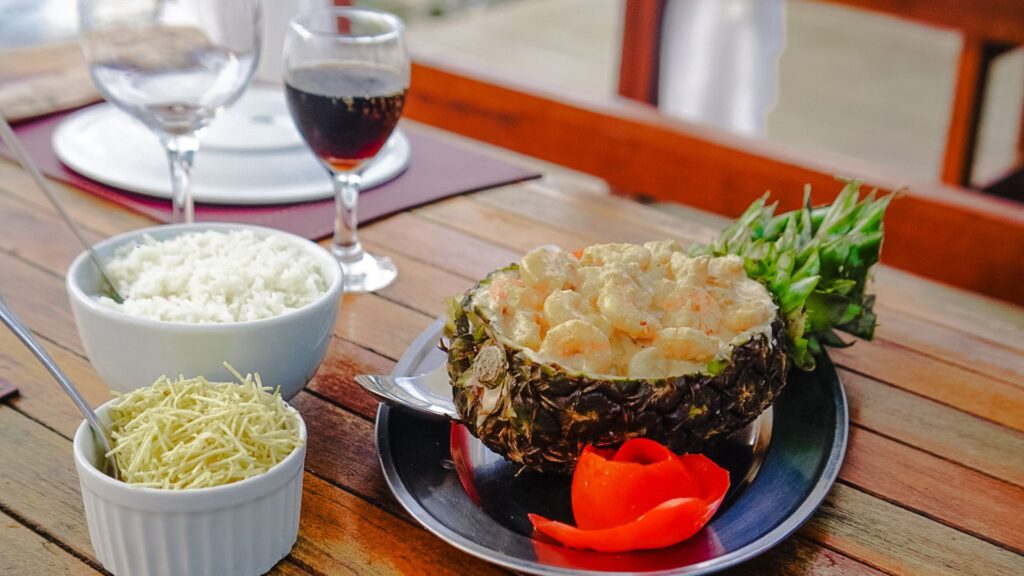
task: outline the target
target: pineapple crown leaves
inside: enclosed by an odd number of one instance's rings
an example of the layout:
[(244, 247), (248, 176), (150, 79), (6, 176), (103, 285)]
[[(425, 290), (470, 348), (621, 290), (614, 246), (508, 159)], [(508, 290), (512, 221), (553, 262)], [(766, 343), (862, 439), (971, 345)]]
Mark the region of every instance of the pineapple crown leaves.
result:
[(865, 339), (872, 339), (876, 320), (873, 310), (874, 296), (866, 293), (871, 268), (879, 259), (883, 237), (883, 216), (893, 194), (877, 198), (874, 190), (861, 199), (859, 181), (846, 181), (842, 190), (832, 204), (816, 208), (811, 207), (809, 185), (805, 190), (803, 206), (798, 210), (775, 215), (776, 204), (767, 204), (768, 193), (755, 202), (711, 243), (691, 247), (690, 254), (718, 256), (733, 254), (743, 257), (747, 274), (767, 287), (776, 301), (786, 325), (785, 351), (796, 366), (803, 370), (814, 370), (816, 356), (824, 346), (848, 346), (836, 333), (837, 329)]

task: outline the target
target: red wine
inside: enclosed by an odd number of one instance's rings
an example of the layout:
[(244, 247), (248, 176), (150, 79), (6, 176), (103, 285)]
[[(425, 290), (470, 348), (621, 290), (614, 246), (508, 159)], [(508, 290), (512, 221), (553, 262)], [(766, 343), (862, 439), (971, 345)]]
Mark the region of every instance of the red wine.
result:
[(372, 157), (383, 147), (401, 116), (407, 89), (401, 77), (393, 71), (366, 65), (347, 63), (320, 63), (291, 70), (286, 81), (286, 95), (292, 117), (306, 141), (316, 155), (336, 170), (351, 170)]

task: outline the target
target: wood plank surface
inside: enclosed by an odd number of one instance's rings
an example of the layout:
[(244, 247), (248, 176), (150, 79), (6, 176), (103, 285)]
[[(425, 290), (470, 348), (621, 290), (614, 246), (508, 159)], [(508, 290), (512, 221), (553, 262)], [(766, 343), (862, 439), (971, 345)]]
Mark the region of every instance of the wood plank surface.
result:
[[(335, 557), (324, 557), (323, 550), (340, 549), (351, 554), (360, 549), (379, 556), (387, 549), (394, 557), (407, 559), (405, 566), (414, 566), (417, 561), (422, 567), (455, 566), (462, 571), (438, 573), (463, 573), (468, 570), (483, 574), (493, 573), (485, 564), (467, 557), (453, 548), (436, 545), (436, 539), (408, 522), (385, 513), (344, 490), (323, 487), (329, 485), (308, 473), (304, 481), (303, 510), (316, 512), (304, 514), (300, 528), (300, 543), (291, 553), (298, 564), (320, 572), (336, 570)], [(70, 442), (9, 408), (0, 406), (0, 425), (10, 441), (0, 444), (0, 457), (5, 461), (19, 461), (21, 466), (5, 466), (0, 472), (0, 484), (6, 488), (0, 492), (0, 505), (34, 524), (51, 537), (57, 537), (81, 556), (92, 557), (77, 480), (73, 468)], [(371, 517), (369, 522), (357, 522), (353, 512)], [(321, 496), (327, 489), (329, 498), (308, 496), (313, 489)], [(393, 534), (395, 538), (382, 538), (382, 534)], [(353, 530), (341, 532), (346, 525)], [(307, 540), (306, 531), (314, 534)], [(304, 546), (303, 541), (315, 543)], [(368, 514), (371, 508), (378, 512)]]
[[(72, 438), (82, 418), (80, 413), (49, 373), (14, 335), (5, 330), (0, 335), (0, 346), (4, 352), (0, 356), (0, 374), (9, 381), (16, 382), (20, 390), (18, 397), (8, 401), (9, 405), (48, 427), (67, 439)], [(113, 397), (109, 389), (98, 376), (86, 359), (48, 341), (43, 340), (42, 345), (92, 406), (96, 407)]]
[(858, 374), (844, 370), (839, 370), (850, 405), (850, 420), (865, 428), (900, 441), (908, 445), (1020, 486), (1024, 486), (1024, 434), (975, 417), (947, 406)]
[[(377, 466), (369, 434), (369, 422), (362, 427), (357, 424), (337, 425), (339, 419), (352, 418), (336, 408), (329, 409), (338, 417), (326, 419), (309, 417), (309, 404), (315, 405), (318, 401), (302, 393), (296, 402), (310, 423), (311, 444), (306, 467), (310, 472), (317, 461), (335, 468), (348, 468), (366, 463), (364, 471)], [(739, 570), (737, 574), (748, 574), (756, 566), (777, 568), (780, 573), (791, 573), (798, 568), (802, 572), (813, 567), (816, 574), (819, 569), (829, 568), (832, 574), (860, 574), (864, 567), (838, 554), (795, 538), (783, 548), (766, 555), (753, 567)], [(305, 517), (300, 539), (301, 550), (297, 548), (293, 560), (305, 566), (316, 566), (330, 573), (341, 571), (356, 570), (360, 566), (346, 559), (354, 546), (362, 546), (364, 550), (380, 552), (372, 547), (373, 539), (361, 540), (354, 544), (343, 539), (333, 539), (326, 541), (319, 535), (305, 540), (307, 532), (325, 530), (332, 526), (314, 522), (308, 531)], [(24, 381), (29, 398), (41, 393), (53, 402), (61, 402), (60, 393), (44, 382)], [(39, 438), (48, 438), (43, 430), (26, 419), (10, 423), (0, 420), (6, 430), (20, 431), (23, 427), (37, 433)], [(72, 501), (73, 491), (64, 490), (53, 506), (66, 506), (74, 510), (80, 507), (80, 503)], [(335, 451), (346, 446), (354, 447), (356, 451), (324, 462), (321, 451), (325, 449)], [(11, 498), (21, 498), (28, 487), (34, 485), (33, 477), (28, 477), (9, 493)], [(9, 455), (19, 457), (30, 469), (46, 461), (38, 457), (19, 452)], [(31, 518), (46, 527), (51, 519), (50, 509), (39, 509)], [(96, 392), (101, 385), (94, 375), (92, 379), (76, 380), (79, 385)], [(365, 514), (365, 506), (349, 498), (343, 498), (342, 505), (347, 509), (353, 507)], [(364, 394), (348, 381), (348, 390), (339, 391), (344, 398)], [(321, 502), (314, 500), (311, 505), (307, 491), (304, 502), (304, 509), (308, 510), (310, 506), (321, 508)], [(47, 443), (42, 443), (44, 459), (54, 457)], [(295, 566), (284, 565), (278, 567), (287, 574), (297, 570)], [(46, 494), (27, 494), (31, 504)], [(398, 504), (392, 500), (383, 504), (386, 509), (396, 509)], [(12, 486), (11, 478), (0, 477), (4, 485)], [(314, 445), (313, 438), (324, 437), (322, 442)], [(341, 476), (354, 477), (351, 472), (343, 472)], [(307, 475), (306, 484), (311, 485), (313, 481)], [(6, 343), (0, 343), (1, 349), (7, 350)], [(371, 482), (378, 485), (382, 482), (378, 479)], [(23, 449), (30, 450), (27, 445), (22, 444)], [(30, 507), (33, 514), (38, 509)], [(353, 490), (350, 484), (347, 490)]]
[(964, 332), (954, 328), (925, 320), (885, 304), (877, 306), (876, 311), (881, 320), (875, 331), (876, 337), (903, 346), (907, 346), (927, 356), (955, 364), (961, 367), (991, 376), (1018, 386), (1024, 386), (1024, 359), (1021, 351), (1012, 347), (1013, 343), (997, 342), (964, 337)]
[(267, 574), (270, 576), (313, 576), (315, 573), (299, 566), (289, 557), (275, 565)]
[[(155, 222), (141, 215), (123, 209), (109, 201), (94, 195), (82, 192), (72, 187), (52, 180), (50, 188), (79, 226), (97, 232), (101, 232), (110, 235), (117, 231), (123, 231), (156, 225)], [(0, 161), (0, 193), (22, 200), (45, 212), (52, 213), (53, 208), (41, 191), (37, 188), (28, 174), (9, 161)], [(54, 230), (55, 235), (61, 231)]]
[(316, 476), (307, 474), (304, 483), (302, 520), (299, 539), (292, 554), (303, 562), (329, 573), (376, 574), (407, 574), (426, 573), (442, 575), (478, 574), (483, 575), (500, 574), (504, 572), (445, 545), (423, 530), (387, 514), (375, 507), (342, 491), (338, 491)]
[(842, 550), (846, 554), (884, 571), (901, 574), (918, 574), (958, 576), (1018, 576), (1024, 572), (1024, 557), (908, 511), (901, 507), (870, 496), (842, 483), (835, 485), (817, 514), (798, 533), (829, 546)]
[[(460, 272), (469, 273), (477, 272), (481, 269), (488, 269), (515, 257), (515, 253), (502, 255), (496, 258), (490, 258), (482, 263), (473, 263), (473, 268), (466, 270), (460, 270)], [(458, 217), (466, 215), (462, 209), (466, 207), (465, 203), (453, 203), (449, 204), (443, 204), (437, 208), (445, 208), (449, 206), (456, 206), (456, 214), (447, 221), (454, 222), (471, 222), (475, 220)], [(994, 396), (997, 400), (1002, 399), (999, 395), (998, 385), (996, 390), (986, 390), (987, 398), (982, 398), (978, 401), (989, 400)], [(40, 259), (50, 256), (43, 245), (38, 246), (40, 254), (30, 254), (33, 258)], [(423, 253), (432, 254), (437, 254), (437, 246), (427, 246), (425, 250), (422, 246), (418, 246), (421, 256)], [(454, 253), (446, 253), (445, 256), (450, 256), (451, 260), (445, 259), (451, 261), (466, 262), (466, 260), (458, 257), (462, 255), (457, 251)], [(469, 281), (464, 283), (454, 279), (450, 284), (451, 289), (458, 285), (460, 288), (468, 285)], [(465, 242), (459, 242), (459, 238), (451, 238), (452, 242), (444, 243), (445, 246), (457, 245), (462, 246)], [(530, 246), (536, 245), (536, 240), (530, 240), (521, 234), (522, 242), (529, 243)], [(408, 219), (401, 225), (408, 227), (409, 224), (416, 222), (414, 218)], [(991, 415), (982, 410), (982, 413), (988, 415), (998, 421), (1000, 421), (1000, 414)], [(426, 283), (431, 286), (438, 286), (437, 279), (437, 275), (434, 276), (434, 282)], [(382, 237), (388, 239), (397, 237), (391, 234), (383, 234)], [(917, 367), (912, 364), (906, 367), (913, 372)], [(429, 230), (429, 225), (427, 230), (422, 231), (426, 234), (432, 234), (435, 230)], [(400, 243), (389, 242), (393, 245), (398, 245), (400, 248), (404, 248)], [(422, 294), (423, 290), (416, 290), (412, 292), (418, 294)], [(500, 236), (507, 241), (508, 236), (503, 234)], [(424, 211), (428, 216), (434, 212), (430, 211)], [(990, 401), (986, 405), (990, 407), (994, 404)], [(523, 226), (516, 225), (515, 229), (521, 229)], [(440, 304), (436, 304), (436, 309), (440, 310)], [(382, 240), (386, 245), (390, 240)], [(433, 302), (441, 302), (440, 297)], [(441, 293), (450, 292), (442, 289)], [(872, 346), (869, 344), (862, 344), (862, 346)], [(549, 209), (543, 213), (551, 213)], [(1014, 412), (1009, 412), (1011, 418)], [(498, 232), (505, 232), (499, 228)], [(536, 234), (532, 238), (537, 239)], [(493, 224), (493, 222), (488, 222), (488, 224)], [(521, 224), (521, 222), (516, 222), (516, 224)], [(1011, 399), (1013, 402), (1018, 400)], [(424, 226), (420, 224), (421, 229)]]
[[(489, 224), (494, 225), (492, 237), (507, 243), (514, 237), (516, 250), (480, 264), (460, 253), (452, 254), (453, 265), (470, 281), (481, 276), (494, 267), (516, 258), (519, 253), (536, 246), (538, 239), (567, 247), (605, 241), (610, 237), (624, 241), (645, 241), (653, 238), (674, 237), (685, 243), (705, 241), (713, 236), (714, 228), (698, 223), (678, 219), (658, 211), (609, 197), (577, 192), (568, 188), (556, 190), (532, 184), (498, 189), (448, 201), (456, 212), (450, 212), (445, 225), (463, 230), (478, 229), (473, 218), (494, 218)], [(956, 333), (967, 332), (1014, 351), (1024, 351), (1024, 314), (1021, 309), (932, 283), (923, 282), (904, 273), (882, 266), (877, 272), (879, 279), (876, 289), (883, 304), (945, 326)], [(85, 225), (108, 235), (151, 224), (149, 220), (117, 209), (112, 217), (104, 219), (103, 214), (111, 214), (111, 204), (93, 197), (59, 187), (63, 201), (74, 203), (76, 218)], [(17, 196), (44, 211), (53, 212), (48, 203), (8, 162), (0, 164), (0, 191)], [(384, 238), (385, 242), (415, 256), (430, 253), (438, 244), (425, 245), (409, 251), (408, 240), (401, 227), (410, 221), (404, 220), (397, 226), (369, 227), (364, 236)], [(500, 210), (467, 212), (460, 203), (469, 200), (495, 204)], [(462, 247), (467, 241), (456, 237), (441, 238), (442, 243)], [(2, 184), (17, 177), (19, 186), (4, 189)], [(421, 213), (437, 219), (437, 213), (431, 205)], [(516, 218), (508, 212), (524, 212), (533, 218)], [(433, 288), (437, 279), (431, 278), (422, 285)], [(513, 220), (508, 226), (496, 226), (502, 219)], [(543, 230), (518, 233), (524, 227)], [(578, 212), (590, 213), (590, 217), (576, 218)], [(420, 229), (420, 233), (437, 232)], [(572, 231), (561, 229), (572, 225)], [(471, 241), (469, 248), (478, 247)]]
[(4, 290), (4, 296), (16, 314), (20, 310), (25, 311), (18, 316), (27, 315), (21, 319), (32, 323), (33, 328), (42, 333), (61, 340), (67, 346), (77, 351), (84, 351), (76, 333), (63, 338), (60, 332), (64, 326), (73, 325), (73, 317), (61, 273), (46, 260), (37, 260), (21, 255), (16, 255), (0, 249), (0, 266), (9, 273), (0, 278), (0, 289)]
[(76, 332), (63, 337), (62, 332), (65, 326), (74, 325), (69, 303), (63, 285), (63, 280), (51, 270), (39, 267), (22, 258), (0, 251), (0, 266), (6, 272), (0, 279), (0, 289), (12, 310), (39, 333), (63, 342), (66, 346), (79, 352), (83, 350)]
[(857, 342), (853, 347), (833, 350), (829, 353), (841, 365), (916, 393), (1018, 430), (1024, 430), (1024, 388), (973, 371), (969, 371), (936, 359), (923, 358), (914, 353), (884, 346), (884, 342)]
[(306, 470), (339, 486), (367, 501), (396, 515), (400, 515), (400, 507), (393, 498), (383, 478), (374, 448), (375, 441), (373, 424), (349, 411), (327, 401), (302, 393), (290, 402), (303, 416), (309, 432), (308, 450)]
[[(1020, 573), (1023, 543), (1017, 527), (1024, 483), (1024, 440), (1017, 411), (1022, 392), (1017, 341), (993, 347), (1024, 324), (1019, 310), (894, 273), (892, 283), (883, 268), (878, 281), (883, 322), (877, 342), (859, 344), (837, 356), (849, 397), (853, 430), (841, 481), (819, 514), (793, 538), (731, 574)], [(300, 542), (277, 573), (501, 573), (444, 544), (415, 525), (399, 507), (381, 478), (373, 441), (374, 401), (351, 380), (356, 373), (389, 371), (410, 343), (444, 309), (444, 298), (465, 289), (493, 268), (517, 259), (526, 250), (548, 242), (574, 248), (596, 241), (673, 237), (685, 242), (705, 240), (715, 232), (711, 226), (681, 220), (620, 199), (524, 184), (445, 201), (375, 223), (363, 231), (368, 247), (397, 260), (400, 281), (378, 294), (344, 296), (328, 358), (305, 392), (293, 399), (311, 430)], [(20, 463), (0, 469), (0, 508), (18, 521), (20, 537), (60, 540), (73, 562), (92, 557), (71, 460), (69, 438), (81, 419), (57, 386), (10, 334), (0, 334), (0, 376), (21, 387), (21, 397), (0, 408), (0, 461)], [(94, 405), (111, 397), (84, 356), (63, 289), (63, 272), (78, 250), (47, 203), (31, 191), (19, 171), (0, 160), (0, 219), (17, 223), (0, 235), (0, 290)], [(64, 187), (60, 193), (94, 239), (150, 224), (87, 195)], [(950, 301), (958, 307), (952, 322), (943, 314)]]
[(815, 544), (798, 535), (794, 535), (769, 552), (737, 567), (723, 572), (726, 576), (763, 576), (769, 574), (806, 574), (818, 576), (880, 576), (884, 573), (827, 548)]
[(64, 550), (54, 542), (40, 536), (0, 511), (0, 542), (3, 542), (3, 550), (0, 554), (0, 574), (38, 574), (76, 576), (97, 575), (101, 573)]
[[(914, 510), (983, 539), (988, 540), (1019, 553), (1024, 553), (1024, 532), (1020, 528), (1020, 513), (1024, 508), (1024, 488), (1001, 481), (854, 426), (851, 432), (847, 454), (840, 478), (886, 500)], [(1000, 506), (982, 506), (987, 502), (998, 502)]]
[(0, 467), (0, 506), (10, 515), (24, 520), (49, 539), (60, 541), (77, 556), (94, 558), (85, 520), (83, 505), (73, 461), (71, 441), (58, 435), (7, 406), (0, 405), (0, 427), (3, 431), (3, 440), (0, 444), (0, 459), (6, 464)]

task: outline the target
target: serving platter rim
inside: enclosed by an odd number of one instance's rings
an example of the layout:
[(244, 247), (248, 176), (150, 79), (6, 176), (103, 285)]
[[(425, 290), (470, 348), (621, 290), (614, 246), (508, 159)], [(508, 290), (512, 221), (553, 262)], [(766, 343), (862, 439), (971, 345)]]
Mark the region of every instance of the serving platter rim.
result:
[[(671, 569), (641, 572), (654, 576), (711, 574), (750, 560), (779, 544), (806, 522), (824, 501), (836, 480), (844, 458), (849, 434), (849, 410), (845, 390), (837, 370), (826, 354), (819, 358), (819, 369), (826, 372), (830, 380), (835, 420), (832, 443), (825, 463), (803, 501), (780, 522), (765, 534), (738, 549), (702, 562)], [(477, 542), (451, 529), (429, 511), (412, 493), (403, 480), (392, 452), (392, 442), (389, 435), (391, 415), (395, 410), (403, 410), (383, 403), (378, 406), (375, 424), (375, 439), (379, 462), (387, 485), (404, 510), (408, 513), (424, 528), (450, 545), (470, 555), (501, 567), (529, 574), (579, 576), (612, 576), (638, 573), (631, 571), (612, 571), (566, 568), (510, 555)], [(421, 372), (420, 366), (435, 347), (441, 336), (445, 320), (442, 316), (433, 322), (410, 344), (391, 372), (395, 376), (413, 376)]]

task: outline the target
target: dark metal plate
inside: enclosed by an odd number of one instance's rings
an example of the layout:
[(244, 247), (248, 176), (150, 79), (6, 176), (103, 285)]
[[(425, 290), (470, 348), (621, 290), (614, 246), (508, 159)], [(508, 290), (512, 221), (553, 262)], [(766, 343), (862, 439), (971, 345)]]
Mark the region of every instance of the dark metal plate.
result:
[[(538, 574), (607, 574), (612, 573), (707, 574), (747, 560), (778, 544), (811, 516), (835, 481), (845, 450), (848, 422), (845, 394), (833, 365), (824, 357), (812, 374), (795, 373), (770, 412), (707, 455), (730, 471), (734, 485), (721, 508), (705, 529), (686, 542), (662, 550), (614, 554), (573, 550), (531, 536), (532, 530), (525, 515), (529, 512), (571, 522), (568, 476), (532, 473), (515, 474), (516, 468), (488, 450), (460, 426), (383, 405), (378, 410), (376, 429), (378, 451), (386, 480), (402, 506), (426, 528), (460, 550), (516, 571)], [(443, 325), (437, 321), (416, 340), (395, 368), (395, 375), (412, 375), (428, 371), (444, 362), (444, 355), (435, 347)]]

